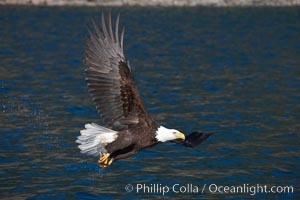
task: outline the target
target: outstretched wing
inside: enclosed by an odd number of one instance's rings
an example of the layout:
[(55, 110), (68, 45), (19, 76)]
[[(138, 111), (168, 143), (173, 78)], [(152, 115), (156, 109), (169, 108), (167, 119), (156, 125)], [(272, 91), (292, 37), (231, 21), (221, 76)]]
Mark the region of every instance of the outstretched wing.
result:
[(84, 63), (87, 68), (85, 71), (87, 85), (91, 96), (96, 105), (96, 108), (103, 118), (105, 123), (111, 128), (115, 130), (120, 130), (128, 128), (128, 125), (137, 124), (141, 121), (145, 122), (150, 119), (146, 109), (138, 93), (130, 67), (126, 61), (123, 50), (124, 27), (119, 39), (119, 16), (116, 18), (115, 31), (113, 31), (111, 15), (109, 13), (108, 24), (108, 28), (106, 25), (103, 13), (102, 15), (101, 21), (102, 25), (102, 32), (93, 19), (93, 28), (89, 28), (89, 36), (85, 50)]

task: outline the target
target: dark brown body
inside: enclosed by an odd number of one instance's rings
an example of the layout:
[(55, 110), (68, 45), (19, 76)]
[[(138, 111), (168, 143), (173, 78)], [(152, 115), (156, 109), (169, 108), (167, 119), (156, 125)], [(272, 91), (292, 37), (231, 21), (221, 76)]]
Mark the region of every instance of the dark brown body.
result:
[(150, 147), (157, 144), (158, 143), (155, 137), (157, 128), (160, 126), (154, 122), (152, 128), (147, 130), (143, 129), (138, 126), (136, 126), (129, 130), (125, 130), (121, 131), (118, 133), (118, 137), (115, 141), (111, 143), (106, 146), (106, 150), (112, 155), (109, 156), (115, 160), (122, 159), (123, 159), (128, 157), (138, 152), (139, 150)]

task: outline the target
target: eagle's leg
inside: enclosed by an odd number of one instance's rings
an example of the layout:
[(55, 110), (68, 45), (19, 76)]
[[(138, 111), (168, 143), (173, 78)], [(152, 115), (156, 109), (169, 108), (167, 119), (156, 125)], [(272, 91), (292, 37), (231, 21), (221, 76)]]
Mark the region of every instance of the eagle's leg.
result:
[(98, 162), (99, 164), (104, 162), (109, 158), (110, 154), (108, 153), (103, 153), (99, 159)]
[(103, 169), (107, 167), (112, 164), (112, 163), (114, 159), (115, 158), (110, 158), (112, 159), (107, 159), (104, 163), (100, 165)]
[(103, 162), (100, 163), (99, 161), (99, 164), (102, 169), (103, 169), (107, 167), (112, 164), (112, 163), (114, 159), (115, 158), (110, 158), (112, 159), (107, 159)]
[(106, 168), (107, 166), (111, 165), (114, 159), (113, 158), (109, 159), (110, 155), (109, 153), (103, 153), (100, 158), (99, 157), (98, 163), (102, 168)]

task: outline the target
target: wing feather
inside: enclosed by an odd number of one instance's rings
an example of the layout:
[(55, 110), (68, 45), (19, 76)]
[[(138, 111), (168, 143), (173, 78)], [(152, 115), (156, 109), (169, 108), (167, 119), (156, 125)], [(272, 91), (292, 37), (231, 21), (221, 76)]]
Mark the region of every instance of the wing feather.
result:
[(130, 125), (138, 124), (142, 125), (146, 123), (153, 123), (152, 119), (149, 115), (138, 93), (129, 65), (126, 61), (123, 51), (123, 44), (125, 28), (122, 29), (121, 35), (119, 38), (119, 16), (117, 17), (115, 25), (115, 31), (113, 30), (111, 13), (109, 15), (108, 20), (108, 24), (106, 25), (104, 14), (101, 15), (101, 27), (98, 26), (94, 19), (92, 21), (92, 25), (89, 29), (89, 35), (85, 51), (84, 61), (85, 67), (86, 65), (85, 73), (87, 85), (91, 96), (96, 105), (96, 108), (103, 118), (106, 124), (116, 130), (125, 129)]

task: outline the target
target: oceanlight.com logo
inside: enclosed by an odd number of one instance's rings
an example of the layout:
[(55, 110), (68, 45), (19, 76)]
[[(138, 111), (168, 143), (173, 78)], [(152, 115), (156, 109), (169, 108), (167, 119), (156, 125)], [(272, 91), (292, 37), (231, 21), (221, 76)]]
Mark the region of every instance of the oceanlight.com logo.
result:
[(167, 195), (168, 193), (189, 194), (202, 194), (206, 193), (215, 194), (247, 194), (252, 196), (258, 194), (290, 194), (294, 192), (294, 186), (280, 186), (268, 185), (258, 184), (252, 185), (248, 184), (225, 186), (227, 185), (207, 184), (200, 185), (190, 184), (182, 184), (176, 183), (172, 185), (154, 184), (144, 184), (140, 183), (138, 184), (127, 184), (125, 187), (126, 192), (130, 192), (146, 194), (150, 194)]

